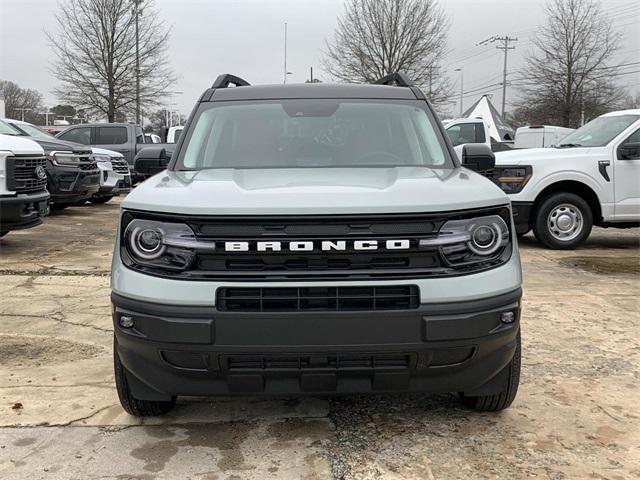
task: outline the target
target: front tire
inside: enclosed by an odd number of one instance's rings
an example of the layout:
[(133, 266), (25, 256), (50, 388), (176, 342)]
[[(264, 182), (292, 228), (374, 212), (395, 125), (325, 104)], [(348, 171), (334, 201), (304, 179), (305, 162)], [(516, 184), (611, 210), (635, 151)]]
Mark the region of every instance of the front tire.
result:
[(119, 358), (117, 351), (117, 345), (114, 337), (114, 365), (115, 381), (118, 395), (121, 405), (125, 411), (131, 415), (138, 417), (159, 416), (168, 412), (175, 406), (176, 398), (174, 397), (169, 401), (153, 401), (136, 399), (132, 394), (129, 387), (126, 376), (126, 371)]
[(518, 390), (521, 368), (521, 335), (518, 331), (516, 349), (513, 357), (509, 364), (504, 368), (508, 368), (507, 377), (504, 387), (499, 393), (491, 395), (467, 396), (463, 393), (459, 393), (461, 402), (468, 408), (478, 411), (487, 411), (494, 412), (503, 410), (509, 407), (515, 399)]
[(90, 200), (91, 203), (95, 205), (104, 204), (110, 201), (113, 197), (113, 195), (104, 195), (102, 196), (92, 197)]
[(563, 192), (553, 194), (542, 201), (535, 214), (534, 233), (539, 242), (551, 249), (569, 250), (574, 249), (589, 237), (593, 224), (593, 217), (591, 209), (585, 200), (576, 194)]

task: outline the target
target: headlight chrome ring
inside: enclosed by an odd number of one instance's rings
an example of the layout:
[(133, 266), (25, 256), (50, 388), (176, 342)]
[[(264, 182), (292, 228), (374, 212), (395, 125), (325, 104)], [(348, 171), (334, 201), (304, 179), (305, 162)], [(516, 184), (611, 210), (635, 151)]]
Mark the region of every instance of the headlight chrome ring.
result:
[(478, 255), (490, 255), (496, 252), (501, 247), (503, 231), (497, 223), (491, 223), (489, 224), (480, 224), (472, 227), (471, 238), (468, 244), (469, 249), (474, 253)]
[(166, 247), (163, 242), (164, 238), (163, 232), (161, 230), (157, 229), (138, 227), (134, 227), (129, 236), (129, 245), (135, 255), (146, 260), (153, 260), (159, 258), (163, 254)]

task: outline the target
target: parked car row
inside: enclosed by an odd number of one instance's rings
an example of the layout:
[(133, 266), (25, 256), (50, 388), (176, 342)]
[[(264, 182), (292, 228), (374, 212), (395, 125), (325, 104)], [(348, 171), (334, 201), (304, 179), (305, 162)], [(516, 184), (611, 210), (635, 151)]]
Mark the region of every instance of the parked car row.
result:
[(122, 153), (61, 140), (43, 132), (32, 124), (11, 119), (2, 119), (0, 123), (0, 236), (5, 236), (9, 231), (39, 225), (50, 210), (61, 210), (69, 206), (82, 204), (88, 201), (97, 204), (106, 202), (115, 196), (130, 191), (132, 183), (129, 166)]
[(107, 149), (117, 152), (123, 156), (130, 167), (133, 183), (147, 178), (134, 170), (134, 161), (137, 154), (142, 150), (152, 145), (156, 147), (163, 147), (172, 152), (182, 127), (172, 127), (167, 134), (167, 138), (170, 143), (156, 143), (157, 135), (146, 136), (142, 128), (138, 125), (127, 123), (96, 123), (92, 124), (82, 124), (72, 126), (57, 134), (56, 139), (77, 143), (86, 147)]

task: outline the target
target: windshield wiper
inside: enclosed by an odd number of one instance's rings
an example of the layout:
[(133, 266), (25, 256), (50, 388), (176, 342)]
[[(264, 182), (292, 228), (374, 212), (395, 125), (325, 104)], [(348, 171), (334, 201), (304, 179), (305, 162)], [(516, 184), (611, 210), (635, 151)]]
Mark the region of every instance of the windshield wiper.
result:
[(573, 143), (564, 143), (558, 145), (558, 148), (570, 148), (581, 147), (582, 145), (583, 144)]

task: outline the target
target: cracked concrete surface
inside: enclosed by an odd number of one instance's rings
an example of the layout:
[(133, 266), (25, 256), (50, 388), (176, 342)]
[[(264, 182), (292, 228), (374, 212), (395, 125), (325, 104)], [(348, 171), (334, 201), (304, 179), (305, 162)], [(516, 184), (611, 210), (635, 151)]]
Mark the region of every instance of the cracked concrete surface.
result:
[(453, 395), (423, 396), (354, 396), (331, 398), (259, 398), (183, 399), (169, 416), (139, 420), (126, 415), (118, 404), (113, 382), (109, 306), (109, 267), (118, 209), (118, 201), (102, 206), (72, 208), (46, 219), (44, 227), (13, 233), (0, 240), (0, 479), (134, 478), (141, 479), (334, 478), (406, 478), (461, 479), (472, 478), (625, 479), (640, 478), (640, 420), (637, 405), (640, 375), (640, 237), (637, 229), (623, 231), (596, 229), (586, 246), (571, 253), (543, 250), (528, 236), (521, 241), (525, 286), (523, 329), (523, 371), (520, 391), (512, 408), (500, 414), (476, 414), (462, 409)]

